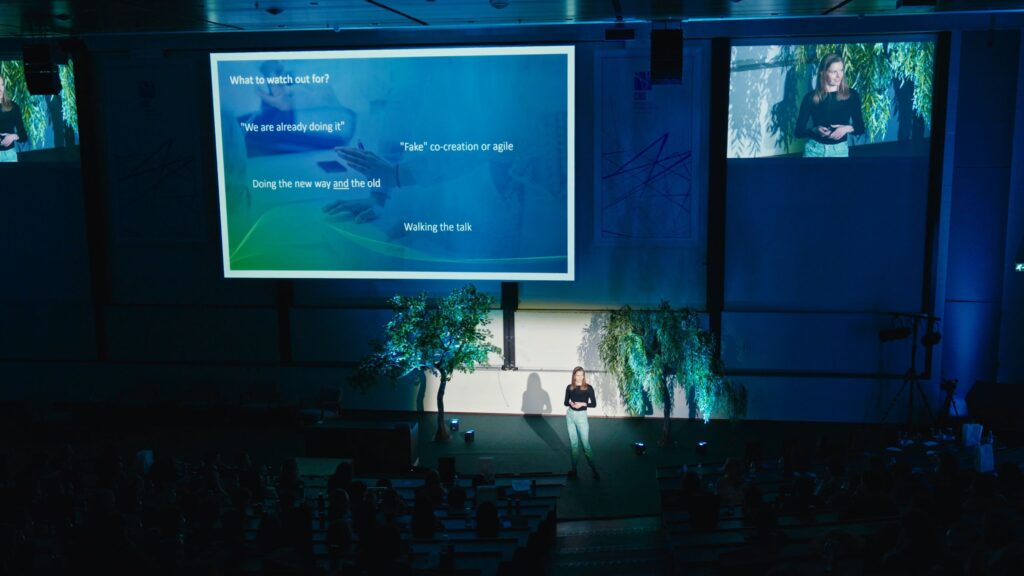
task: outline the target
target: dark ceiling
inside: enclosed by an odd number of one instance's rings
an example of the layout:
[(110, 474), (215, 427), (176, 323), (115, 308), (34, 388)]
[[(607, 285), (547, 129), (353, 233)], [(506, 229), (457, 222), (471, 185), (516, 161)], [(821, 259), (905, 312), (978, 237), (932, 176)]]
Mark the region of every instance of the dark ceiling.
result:
[(80, 36), (126, 33), (297, 30), (412, 27), (489, 26), (628, 21), (653, 21), (713, 18), (765, 18), (789, 16), (913, 14), (935, 12), (1018, 10), (1024, 8), (1024, 1), (1002, 0), (933, 0), (929, 6), (916, 6), (921, 0), (488, 0), (0, 0), (0, 37)]

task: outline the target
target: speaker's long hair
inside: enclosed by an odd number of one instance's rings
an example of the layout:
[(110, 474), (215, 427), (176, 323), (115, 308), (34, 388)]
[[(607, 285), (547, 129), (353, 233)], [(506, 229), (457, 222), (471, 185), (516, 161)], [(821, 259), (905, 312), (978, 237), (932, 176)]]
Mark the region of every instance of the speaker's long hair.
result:
[(818, 71), (817, 84), (813, 98), (813, 103), (818, 104), (827, 97), (828, 93), (826, 89), (826, 80), (828, 68), (833, 64), (837, 62), (842, 63), (844, 67), (844, 71), (843, 78), (836, 92), (836, 96), (837, 100), (842, 101), (847, 100), (850, 96), (850, 89), (845, 72), (845, 62), (842, 57), (836, 54), (830, 54), (823, 59)]
[(575, 375), (579, 372), (583, 373), (582, 385), (579, 387), (582, 389), (586, 389), (589, 387), (589, 383), (586, 380), (586, 373), (584, 367), (578, 366), (573, 369), (572, 374), (570, 385), (575, 386)]

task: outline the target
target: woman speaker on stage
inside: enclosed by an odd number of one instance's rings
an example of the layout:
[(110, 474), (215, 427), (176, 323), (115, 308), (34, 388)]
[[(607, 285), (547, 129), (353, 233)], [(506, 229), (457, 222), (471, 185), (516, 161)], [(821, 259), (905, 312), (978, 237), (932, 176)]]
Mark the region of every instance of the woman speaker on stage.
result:
[(566, 418), (571, 449), (570, 451), (572, 467), (568, 474), (569, 478), (575, 478), (577, 474), (577, 466), (579, 458), (580, 443), (595, 480), (601, 478), (594, 462), (593, 453), (589, 440), (589, 426), (586, 409), (596, 407), (596, 398), (593, 387), (586, 382), (585, 370), (578, 366), (573, 369), (571, 382), (566, 389), (564, 405), (568, 407)]

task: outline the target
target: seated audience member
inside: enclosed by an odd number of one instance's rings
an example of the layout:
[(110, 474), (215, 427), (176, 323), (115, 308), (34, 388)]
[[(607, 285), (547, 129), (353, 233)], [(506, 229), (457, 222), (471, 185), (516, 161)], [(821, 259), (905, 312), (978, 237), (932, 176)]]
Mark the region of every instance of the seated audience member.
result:
[(883, 560), (883, 568), (887, 573), (910, 574), (926, 574), (932, 572), (932, 568), (942, 563), (942, 556), (938, 552), (942, 549), (933, 514), (918, 507), (913, 507), (902, 515), (900, 523), (901, 529), (899, 539), (896, 546)]
[(385, 522), (391, 523), (395, 521), (398, 516), (404, 515), (408, 512), (408, 508), (404, 500), (398, 492), (393, 487), (387, 486), (380, 493), (379, 513), (383, 518)]
[(724, 474), (718, 481), (716, 485), (716, 492), (720, 499), (721, 506), (737, 506), (742, 503), (743, 495), (743, 491), (746, 483), (743, 468), (739, 460), (732, 458), (728, 458), (724, 465)]
[(712, 531), (718, 528), (720, 505), (719, 495), (702, 490), (691, 495), (687, 505), (690, 516), (690, 525), (692, 530), (697, 531)]
[(439, 507), (443, 505), (447, 495), (439, 474), (437, 470), (429, 469), (425, 473), (423, 490), (425, 490), (425, 494), (430, 500), (433, 507)]
[(866, 470), (860, 474), (860, 483), (850, 498), (848, 507), (844, 516), (851, 519), (874, 518), (895, 515), (898, 511), (896, 505), (884, 490), (885, 481), (881, 474), (874, 470)]
[(343, 554), (349, 552), (353, 538), (351, 519), (349, 512), (349, 496), (344, 490), (338, 489), (331, 493), (328, 514), (328, 521), (327, 544)]
[(814, 494), (814, 483), (811, 478), (804, 476), (795, 479), (791, 485), (787, 494), (780, 499), (779, 510), (782, 515), (795, 516), (806, 521), (813, 520), (815, 512), (820, 503)]
[(158, 450), (155, 454), (153, 463), (149, 471), (149, 480), (158, 488), (162, 488), (176, 484), (179, 478), (179, 472), (177, 462), (173, 455), (165, 450)]
[(281, 522), (286, 538), (286, 544), (302, 556), (308, 556), (312, 554), (313, 538), (313, 519), (312, 510), (303, 501), (296, 506), (292, 506), (281, 510)]
[(477, 509), (476, 516), (476, 532), (479, 537), (498, 537), (500, 533), (501, 523), (496, 505), (491, 501), (487, 501), (480, 504)]
[(757, 512), (764, 503), (761, 489), (755, 485), (749, 485), (745, 488), (742, 506), (742, 522), (744, 526), (754, 526)]
[(411, 521), (411, 531), (414, 538), (433, 538), (436, 532), (444, 530), (444, 525), (435, 517), (433, 504), (426, 491), (422, 487), (416, 492), (416, 496)]
[(352, 514), (352, 525), (354, 532), (362, 537), (374, 526), (378, 523), (377, 514), (377, 503), (375, 494), (364, 487), (362, 491), (357, 489), (361, 482), (354, 482), (352, 486), (353, 490), (353, 497), (357, 492), (362, 494), (361, 498), (353, 503)]
[(304, 494), (304, 485), (299, 476), (297, 459), (290, 458), (282, 464), (281, 472), (276, 485), (276, 488), (279, 498), (290, 497), (293, 501), (301, 499)]
[(397, 576), (412, 573), (408, 562), (408, 553), (402, 541), (400, 532), (396, 526), (379, 524), (374, 526), (360, 541), (359, 555), (360, 573), (364, 571), (371, 576)]
[(239, 454), (236, 467), (237, 483), (239, 488), (244, 488), (248, 490), (254, 500), (262, 500), (266, 494), (266, 487), (264, 481), (264, 476), (261, 472), (260, 467), (255, 466), (252, 462), (249, 453), (244, 451)]
[(989, 474), (977, 474), (972, 481), (962, 508), (966, 514), (983, 515), (991, 511), (1005, 509), (1008, 503), (1004, 496), (999, 493), (997, 479)]
[(841, 493), (848, 490), (845, 466), (842, 460), (838, 458), (830, 458), (826, 466), (825, 471), (820, 481), (816, 487), (814, 493), (822, 502), (831, 503), (834, 498)]
[(762, 548), (775, 549), (788, 539), (778, 527), (778, 520), (775, 510), (770, 506), (766, 504), (762, 504), (755, 513), (754, 528), (754, 532), (751, 538), (751, 543)]
[(256, 545), (260, 550), (265, 552), (275, 550), (286, 545), (286, 537), (284, 533), (284, 528), (278, 513), (274, 511), (267, 510), (261, 512), (256, 537)]
[(462, 516), (466, 515), (466, 508), (467, 494), (466, 489), (458, 485), (454, 485), (448, 492), (448, 514), (451, 516)]
[(337, 489), (329, 493), (328, 519), (343, 518), (351, 520), (351, 511), (349, 493), (343, 489)]
[(1006, 500), (1009, 506), (1019, 511), (1024, 511), (1024, 483), (1019, 465), (1014, 462), (1003, 462), (997, 467), (997, 472), (999, 488), (999, 492)]
[(683, 475), (681, 487), (675, 493), (672, 498), (674, 505), (681, 507), (686, 507), (691, 499), (702, 491), (702, 485), (700, 477), (695, 471), (690, 470)]
[(347, 461), (342, 461), (336, 467), (335, 472), (328, 478), (327, 487), (328, 494), (334, 493), (337, 489), (348, 491), (353, 480), (353, 467), (351, 462)]

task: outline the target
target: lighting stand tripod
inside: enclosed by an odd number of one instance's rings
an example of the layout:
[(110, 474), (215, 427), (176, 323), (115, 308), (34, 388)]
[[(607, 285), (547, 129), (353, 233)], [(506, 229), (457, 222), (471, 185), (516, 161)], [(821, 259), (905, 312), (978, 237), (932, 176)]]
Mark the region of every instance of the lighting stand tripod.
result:
[(942, 380), (940, 387), (946, 394), (941, 413), (937, 415), (936, 422), (942, 424), (948, 421), (950, 417), (949, 413), (951, 408), (955, 415), (955, 418), (959, 419), (960, 415), (954, 398), (955, 392), (958, 382), (955, 378), (951, 380)]
[(920, 383), (922, 374), (918, 373), (916, 366), (917, 351), (918, 345), (919, 324), (922, 319), (928, 319), (930, 329), (936, 318), (931, 316), (915, 315), (909, 315), (912, 320), (910, 367), (905, 373), (902, 384), (883, 414), (882, 422), (886, 422), (896, 402), (902, 397), (905, 389), (908, 393), (907, 424), (913, 424), (915, 390), (921, 397), (922, 403), (928, 415), (929, 422), (934, 419), (925, 394)]

